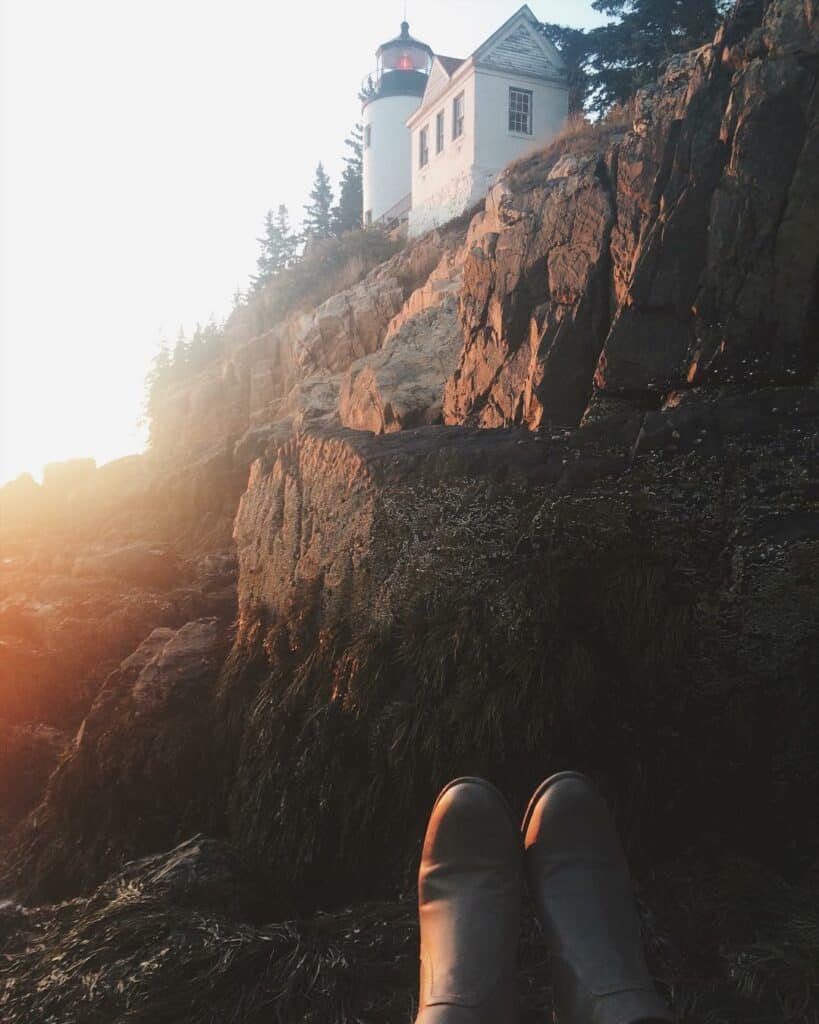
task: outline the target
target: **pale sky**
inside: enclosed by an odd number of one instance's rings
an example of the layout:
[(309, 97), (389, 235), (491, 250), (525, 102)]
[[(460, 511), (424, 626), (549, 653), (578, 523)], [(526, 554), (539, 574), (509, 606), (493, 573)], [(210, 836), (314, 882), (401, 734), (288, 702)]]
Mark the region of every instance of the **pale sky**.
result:
[[(310, 4), (277, 0), (0, 0), (0, 483), (51, 461), (91, 455), (100, 463), (143, 449), (146, 431), (140, 423), (145, 377), (162, 333), (172, 343), (181, 324), (190, 334), (196, 322), (227, 315), (236, 286), (245, 288), (255, 263), (264, 212), (284, 202), (298, 222), (319, 159), (337, 180), (347, 133), (361, 113), (356, 94), (380, 43), (398, 33), (404, 0), (314, 0)], [(521, 5), (517, 0), (408, 0), (411, 33), (445, 55), (466, 56)], [(587, 0), (531, 0), (530, 5), (540, 19), (587, 27), (602, 22)]]

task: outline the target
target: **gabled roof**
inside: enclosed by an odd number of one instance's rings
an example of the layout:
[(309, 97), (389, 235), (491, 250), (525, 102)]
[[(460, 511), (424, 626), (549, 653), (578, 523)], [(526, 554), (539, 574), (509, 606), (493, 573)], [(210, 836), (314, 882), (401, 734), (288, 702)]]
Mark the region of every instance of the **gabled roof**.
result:
[(558, 50), (540, 30), (540, 23), (528, 5), (524, 5), (505, 22), (465, 60), (436, 55), (421, 105), (407, 120), (408, 127), (421, 120), (428, 110), (449, 87), (450, 80), (468, 73), (468, 67), (475, 66), (498, 70), (535, 78), (562, 79), (565, 73), (563, 61)]
[(517, 41), (524, 36), (530, 45), (540, 51), (544, 61), (553, 73), (563, 73), (564, 65), (560, 53), (551, 41), (547, 39), (540, 29), (540, 22), (526, 3), (502, 25), (471, 55), (476, 64), (491, 64), (493, 54), (502, 44), (507, 37), (517, 36)]
[(452, 78), (464, 64), (463, 60), (435, 55), (430, 73), (419, 109), (423, 108), (426, 104), (431, 104), (448, 89)]
[(451, 77), (464, 62), (464, 59), (449, 57), (441, 55), (436, 55), (436, 59), (440, 62), (449, 77)]

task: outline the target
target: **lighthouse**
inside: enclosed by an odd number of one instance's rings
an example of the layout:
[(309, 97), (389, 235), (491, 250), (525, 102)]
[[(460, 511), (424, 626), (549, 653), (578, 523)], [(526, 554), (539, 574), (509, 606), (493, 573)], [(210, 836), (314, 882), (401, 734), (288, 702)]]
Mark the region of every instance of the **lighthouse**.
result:
[(388, 222), (406, 217), (411, 205), (411, 183), (412, 177), (411, 134), (405, 123), (421, 104), (434, 57), (432, 48), (410, 36), (408, 22), (401, 23), (400, 35), (381, 45), (377, 51), (377, 68), (365, 79), (361, 94), (363, 105), (363, 206), (365, 227), (380, 221)]

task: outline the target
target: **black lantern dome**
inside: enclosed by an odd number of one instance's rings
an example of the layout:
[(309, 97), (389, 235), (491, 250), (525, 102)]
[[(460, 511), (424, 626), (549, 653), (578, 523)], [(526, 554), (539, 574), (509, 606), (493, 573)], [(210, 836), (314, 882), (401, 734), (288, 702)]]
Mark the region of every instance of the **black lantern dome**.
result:
[(401, 95), (423, 96), (434, 57), (433, 48), (409, 35), (409, 23), (405, 21), (401, 25), (400, 35), (382, 44), (376, 52), (378, 62), (376, 72), (370, 75), (365, 82), (362, 95), (366, 103), (384, 96)]

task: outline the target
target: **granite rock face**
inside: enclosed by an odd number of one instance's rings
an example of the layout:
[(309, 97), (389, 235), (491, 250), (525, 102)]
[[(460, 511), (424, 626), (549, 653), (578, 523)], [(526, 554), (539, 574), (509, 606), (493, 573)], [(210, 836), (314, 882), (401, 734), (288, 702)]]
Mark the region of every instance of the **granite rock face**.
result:
[(249, 431), (288, 419), (308, 420), (336, 412), (339, 379), (355, 361), (378, 351), (403, 320), (439, 303), (456, 287), (463, 230), (454, 229), (443, 233), (435, 232), (417, 241), (317, 307), (294, 313), (267, 330), (231, 343), (223, 357), (192, 378), (170, 388), (162, 398), (152, 424), (152, 438), (157, 452), (188, 457), (192, 451), (203, 450), (226, 442), (236, 443)]
[(472, 228), (461, 307), (465, 338), (459, 368), (448, 382), (444, 407), (446, 423), (577, 426), (595, 391), (645, 404), (684, 387), (807, 383), (819, 359), (817, 293), (819, 198), (816, 169), (819, 98), (816, 82), (816, 19), (812, 4), (781, 4), (740, 9), (709, 47), (672, 59), (662, 82), (639, 95), (634, 130), (597, 157), (564, 155), (543, 181), (517, 190), (501, 181)]
[(381, 434), (441, 422), (444, 384), (456, 365), (462, 336), (455, 299), (448, 298), (440, 304), (415, 314), (405, 321), (376, 354), (353, 364), (343, 379), (338, 402), (338, 413), (342, 425)]
[(13, 725), (0, 719), (0, 836), (21, 819), (39, 800), (49, 778), (56, 766), (68, 743), (68, 737), (57, 730), (41, 725)]
[(204, 794), (216, 768), (211, 753), (212, 736), (207, 727), (208, 695), (223, 659), (223, 637), (215, 618), (188, 623), (180, 629), (158, 628), (108, 677), (55, 773), (50, 777), (43, 801), (23, 826), (18, 839), (27, 870), (19, 891), (60, 893), (85, 888), (102, 880), (111, 871), (136, 854), (170, 845), (180, 836), (189, 835), (189, 822), (201, 815)]
[(608, 240), (615, 215), (605, 162), (593, 157), (572, 168), (572, 172), (519, 195), (496, 194), (497, 210), (479, 216), (501, 230), (485, 230), (479, 243), (472, 245), (465, 267), (461, 310), (465, 339), (460, 365), (447, 383), (444, 404), (445, 423), (473, 422), (490, 427), (521, 423), (535, 429), (544, 421), (574, 426), (586, 405), (591, 389), (591, 379), (608, 323)]

